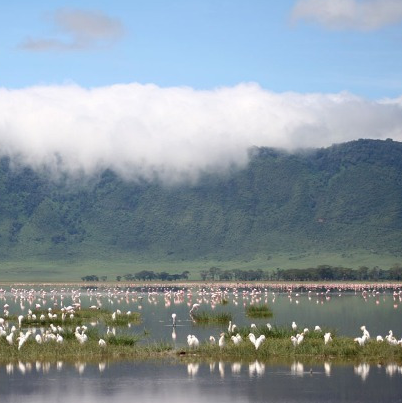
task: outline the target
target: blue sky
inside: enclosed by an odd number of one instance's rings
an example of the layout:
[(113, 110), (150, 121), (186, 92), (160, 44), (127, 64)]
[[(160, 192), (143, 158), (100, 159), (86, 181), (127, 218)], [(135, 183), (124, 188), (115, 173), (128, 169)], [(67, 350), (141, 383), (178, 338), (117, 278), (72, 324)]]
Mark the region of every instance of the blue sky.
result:
[(46, 0), (3, 2), (0, 11), (0, 156), (8, 155), (37, 168), (50, 167), (55, 171), (92, 174), (100, 169), (111, 168), (128, 178), (162, 178), (169, 181), (196, 180), (201, 172), (215, 172), (247, 164), (249, 148), (255, 146), (277, 147), (292, 150), (302, 147), (320, 147), (361, 138), (402, 140), (402, 0), (396, 0), (129, 0)]
[[(0, 25), (2, 41), (0, 61), (0, 86), (8, 88), (18, 88), (41, 84), (62, 84), (70, 81), (85, 87), (103, 86), (118, 83), (153, 83), (161, 87), (188, 86), (197, 89), (210, 89), (222, 86), (231, 86), (244, 82), (256, 82), (264, 88), (277, 92), (294, 91), (303, 93), (348, 91), (371, 99), (400, 96), (402, 89), (402, 13), (396, 21), (386, 22), (373, 29), (361, 27), (356, 20), (344, 28), (318, 22), (313, 17), (294, 16), (298, 2), (294, 0), (271, 1), (267, 0), (167, 0), (66, 1), (22, 0), (1, 4)], [(102, 43), (102, 34), (82, 49), (28, 49), (23, 46), (27, 41), (52, 40), (67, 44), (73, 42), (73, 32), (63, 32), (54, 15), (64, 10), (106, 16), (118, 24), (122, 31), (106, 44)], [(337, 3), (344, 0), (330, 0)], [(385, 0), (379, 3), (391, 3)]]

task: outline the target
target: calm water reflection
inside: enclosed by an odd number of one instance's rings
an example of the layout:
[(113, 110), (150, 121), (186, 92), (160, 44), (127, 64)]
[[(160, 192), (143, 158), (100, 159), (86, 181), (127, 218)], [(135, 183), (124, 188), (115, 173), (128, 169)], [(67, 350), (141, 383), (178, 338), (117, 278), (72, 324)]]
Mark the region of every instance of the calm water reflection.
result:
[(371, 366), (363, 363), (358, 366), (326, 364), (313, 365), (296, 362), (289, 364), (271, 364), (258, 362), (246, 363), (226, 363), (222, 362), (200, 363), (182, 363), (174, 361), (149, 361), (145, 362), (121, 362), (92, 364), (78, 363), (73, 365), (60, 362), (56, 364), (28, 363), (21, 363), (0, 368), (0, 390), (2, 402), (47, 402), (114, 402), (112, 403), (129, 402), (209, 402), (213, 401), (226, 402), (402, 402), (402, 368), (396, 365), (380, 366)]

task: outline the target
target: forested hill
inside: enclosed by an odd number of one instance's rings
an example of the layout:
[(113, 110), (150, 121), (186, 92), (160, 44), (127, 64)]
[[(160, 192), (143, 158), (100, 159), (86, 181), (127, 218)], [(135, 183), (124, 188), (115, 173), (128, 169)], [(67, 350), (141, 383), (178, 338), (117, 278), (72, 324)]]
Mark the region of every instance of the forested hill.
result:
[(205, 175), (196, 184), (167, 187), (157, 183), (132, 183), (125, 181), (110, 171), (105, 171), (95, 180), (87, 181), (85, 185), (67, 185), (27, 168), (14, 169), (12, 161), (3, 157), (0, 166), (0, 259), (58, 259), (117, 258), (123, 255), (159, 261), (192, 260), (203, 258), (230, 260), (242, 257), (251, 259), (255, 256), (268, 256), (272, 252), (335, 251), (361, 249), (390, 252), (399, 257), (402, 253), (402, 143), (391, 141), (359, 140), (322, 149), (310, 150), (291, 154), (268, 148), (251, 149), (251, 162), (245, 169), (234, 171), (224, 176)]

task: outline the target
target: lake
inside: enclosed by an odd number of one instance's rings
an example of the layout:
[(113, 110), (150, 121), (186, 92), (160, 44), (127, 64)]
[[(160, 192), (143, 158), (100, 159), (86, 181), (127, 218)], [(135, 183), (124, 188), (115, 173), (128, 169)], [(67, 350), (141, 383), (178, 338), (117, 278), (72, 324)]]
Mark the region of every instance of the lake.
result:
[[(199, 304), (198, 312), (228, 312), (232, 314), (234, 323), (240, 326), (248, 326), (254, 323), (261, 325), (268, 323), (280, 326), (290, 326), (294, 320), (302, 330), (307, 326), (310, 330), (316, 325), (328, 328), (340, 335), (355, 337), (361, 335), (360, 326), (365, 325), (372, 335), (386, 335), (392, 329), (395, 335), (402, 336), (402, 323), (401, 319), (402, 295), (400, 289), (386, 288), (367, 291), (340, 290), (333, 288), (328, 291), (320, 289), (312, 291), (307, 289), (277, 290), (262, 288), (258, 290), (245, 288), (241, 289), (194, 287), (189, 289), (181, 288), (112, 288), (92, 290), (68, 288), (47, 288), (41, 289), (5, 289), (0, 295), (0, 308), (2, 303), (10, 305), (9, 310), (11, 314), (25, 314), (39, 303), (43, 309), (55, 309), (78, 302), (83, 307), (94, 305), (114, 311), (118, 309), (123, 312), (132, 311), (140, 312), (142, 316), (142, 323), (123, 330), (128, 333), (142, 333), (146, 331), (149, 335), (148, 340), (164, 340), (180, 345), (186, 344), (187, 334), (195, 334), (200, 340), (207, 340), (211, 334), (217, 337), (222, 330), (226, 330), (227, 325), (201, 326), (194, 323), (189, 314), (190, 309), (194, 303)], [(250, 319), (245, 314), (245, 307), (253, 304), (257, 304), (266, 303), (274, 311), (271, 319)], [(177, 327), (172, 329), (172, 312), (177, 314)]]
[[(170, 401), (208, 402), (212, 399), (224, 402), (323, 402), (402, 402), (402, 367), (394, 363), (386, 364), (315, 362), (286, 361), (268, 362), (191, 362), (178, 358), (160, 360), (87, 363), (59, 363), (27, 362), (8, 363), (0, 367), (0, 390), (3, 402), (71, 402), (81, 401), (85, 402)], [(39, 305), (42, 310), (56, 309), (72, 304), (80, 304), (83, 308), (93, 305), (111, 310), (141, 312), (142, 323), (111, 330), (121, 333), (144, 334), (143, 342), (164, 341), (172, 344), (179, 349), (186, 345), (187, 335), (194, 334), (203, 342), (227, 329), (227, 324), (208, 326), (201, 326), (194, 323), (189, 313), (194, 304), (199, 304), (198, 311), (230, 312), (237, 326), (266, 325), (290, 326), (294, 320), (301, 329), (307, 327), (311, 330), (317, 325), (331, 329), (339, 335), (360, 336), (363, 323), (374, 337), (378, 334), (385, 336), (391, 328), (399, 339), (402, 334), (401, 308), (402, 298), (400, 287), (386, 288), (340, 289), (336, 287), (319, 289), (226, 288), (201, 286), (189, 288), (155, 287), (108, 288), (88, 289), (64, 287), (23, 288), (17, 287), (4, 287), (0, 292), (0, 306), (13, 314), (25, 314)], [(246, 305), (267, 303), (274, 315), (267, 319), (249, 319), (245, 313)], [(172, 328), (172, 313), (177, 314), (177, 326)], [(96, 322), (88, 326), (100, 326)]]

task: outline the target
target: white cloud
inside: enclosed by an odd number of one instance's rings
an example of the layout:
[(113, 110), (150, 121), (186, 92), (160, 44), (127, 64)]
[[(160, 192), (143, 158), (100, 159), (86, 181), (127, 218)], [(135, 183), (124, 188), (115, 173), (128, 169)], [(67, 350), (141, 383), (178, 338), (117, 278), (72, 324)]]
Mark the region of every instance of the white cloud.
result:
[(373, 30), (392, 24), (398, 23), (402, 21), (402, 0), (299, 0), (296, 4), (292, 11), (292, 20), (306, 20), (315, 22), (331, 29), (340, 29)]
[(56, 50), (60, 51), (77, 50), (82, 50), (107, 46), (111, 45), (123, 35), (124, 29), (120, 21), (112, 18), (98, 11), (90, 11), (61, 9), (55, 12), (50, 19), (55, 26), (59, 34), (55, 37), (34, 39), (30, 38), (24, 41), (20, 46), (21, 49), (32, 51), (47, 51)]
[(233, 166), (244, 166), (248, 160), (248, 149), (253, 146), (268, 146), (286, 148), (290, 150), (300, 147), (320, 147), (359, 138), (392, 138), (402, 141), (402, 108), (400, 100), (379, 102), (369, 101), (347, 93), (325, 94), (272, 93), (252, 83), (206, 91), (200, 91), (184, 87), (162, 88), (152, 85), (134, 84), (87, 89), (74, 85), (58, 86), (40, 86), (16, 90), (0, 89), (0, 155), (10, 155), (34, 167), (48, 166), (54, 171), (92, 174), (109, 167), (126, 177), (134, 179), (141, 177), (151, 179), (156, 177), (173, 182), (184, 179), (195, 180), (200, 172), (221, 172)]

